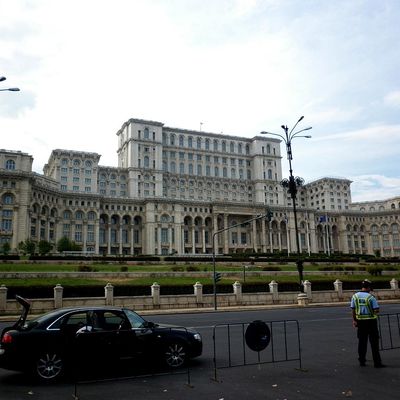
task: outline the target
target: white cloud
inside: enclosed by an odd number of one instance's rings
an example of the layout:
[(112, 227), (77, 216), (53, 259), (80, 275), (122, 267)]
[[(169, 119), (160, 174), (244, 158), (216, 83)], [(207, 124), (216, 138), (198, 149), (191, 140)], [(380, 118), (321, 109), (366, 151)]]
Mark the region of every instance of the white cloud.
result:
[(396, 178), (379, 175), (362, 175), (360, 176), (354, 176), (350, 178), (353, 182), (351, 186), (352, 190), (352, 201), (365, 201), (382, 200), (400, 196), (399, 190), (400, 186), (400, 178)]
[(384, 104), (385, 104), (392, 107), (399, 108), (400, 108), (400, 91), (394, 91), (387, 94), (384, 99)]

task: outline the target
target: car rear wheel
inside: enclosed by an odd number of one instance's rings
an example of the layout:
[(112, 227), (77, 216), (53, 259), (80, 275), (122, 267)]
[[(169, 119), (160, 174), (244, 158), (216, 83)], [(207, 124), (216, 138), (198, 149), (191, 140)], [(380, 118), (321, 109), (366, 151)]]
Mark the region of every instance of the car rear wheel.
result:
[(176, 368), (180, 367), (186, 363), (187, 359), (187, 354), (186, 349), (184, 344), (180, 342), (172, 342), (165, 347), (164, 354), (164, 360), (167, 366), (171, 368)]
[(35, 371), (37, 376), (41, 379), (47, 381), (51, 381), (56, 379), (61, 376), (64, 371), (64, 363), (62, 357), (58, 353), (49, 351), (39, 356), (36, 362)]

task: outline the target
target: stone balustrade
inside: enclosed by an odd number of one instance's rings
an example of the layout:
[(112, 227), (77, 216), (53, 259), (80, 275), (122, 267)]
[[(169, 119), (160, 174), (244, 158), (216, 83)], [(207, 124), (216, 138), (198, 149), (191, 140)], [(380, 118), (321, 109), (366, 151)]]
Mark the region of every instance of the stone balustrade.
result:
[[(151, 296), (114, 296), (114, 287), (110, 282), (104, 287), (105, 292), (104, 297), (69, 298), (63, 297), (63, 287), (58, 283), (54, 288), (54, 297), (45, 299), (31, 299), (31, 313), (43, 313), (60, 307), (83, 306), (88, 305), (125, 307), (137, 310), (168, 309), (178, 309), (213, 308), (214, 294), (203, 294), (203, 284), (196, 282), (193, 286), (193, 294), (181, 295), (161, 295), (160, 285), (155, 281), (151, 287)], [(278, 292), (279, 283), (273, 280), (267, 285), (265, 292), (249, 293), (243, 292), (242, 285), (239, 281), (235, 281), (232, 286), (232, 293), (217, 293), (217, 301), (219, 307), (290, 304), (304, 306), (321, 303), (349, 302), (354, 290), (343, 290), (343, 283), (337, 279), (333, 284), (333, 290), (321, 291), (313, 291), (311, 282), (307, 280), (303, 282), (303, 293), (291, 292)], [(7, 298), (8, 288), (4, 285), (0, 285), (0, 315), (20, 314), (20, 307), (16, 300)], [(378, 289), (373, 292), (379, 300), (400, 300), (400, 291), (397, 279), (391, 279), (390, 284), (390, 289)]]

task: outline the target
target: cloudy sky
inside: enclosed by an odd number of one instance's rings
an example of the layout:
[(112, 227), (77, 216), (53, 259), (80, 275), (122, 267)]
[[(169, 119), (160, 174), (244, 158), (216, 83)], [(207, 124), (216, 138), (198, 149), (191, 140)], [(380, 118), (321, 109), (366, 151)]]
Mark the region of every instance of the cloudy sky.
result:
[[(141, 118), (159, 121), (170, 127), (199, 130), (201, 121), (203, 131), (252, 137), (263, 131), (282, 133), (281, 124), (293, 125), (301, 115), (306, 116), (298, 128), (312, 127), (312, 139), (299, 139), (293, 143), (293, 172), (308, 181), (325, 176), (344, 177), (352, 180), (353, 201), (383, 199), (400, 195), (400, 172), (397, 166), (400, 156), (400, 0), (57, 0), (0, 0), (0, 74), (7, 77), (0, 88), (19, 86), (20, 92), (0, 91), (0, 148), (24, 151), (34, 156), (34, 170), (40, 173), (53, 149), (60, 148), (96, 152), (102, 155), (101, 165), (117, 166), (117, 131), (128, 118)], [(287, 174), (287, 161), (285, 156), (282, 161)]]

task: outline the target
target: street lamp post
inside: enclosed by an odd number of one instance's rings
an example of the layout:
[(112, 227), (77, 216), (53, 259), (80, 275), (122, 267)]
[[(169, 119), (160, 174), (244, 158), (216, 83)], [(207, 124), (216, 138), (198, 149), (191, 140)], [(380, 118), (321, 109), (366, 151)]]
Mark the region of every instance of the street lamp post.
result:
[[(16, 87), (13, 87), (9, 88), (4, 88), (0, 89), (0, 91), (12, 91), (17, 92), (15, 91), (20, 91), (20, 89)], [(6, 77), (2, 76), (0, 76), (0, 82), (5, 81), (6, 79)]]
[(281, 137), (286, 146), (287, 157), (289, 162), (289, 180), (285, 179), (281, 182), (282, 186), (287, 189), (291, 196), (293, 205), (293, 210), (295, 226), (295, 231), (298, 259), (296, 262), (299, 278), (300, 289), (302, 292), (303, 276), (303, 262), (301, 258), (301, 254), (299, 236), (297, 218), (296, 198), (297, 192), (297, 188), (305, 182), (302, 178), (293, 176), (292, 161), (293, 158), (292, 153), (292, 148), (291, 144), (293, 139), (301, 137), (308, 138), (312, 137), (309, 135), (298, 135), (302, 132), (312, 129), (312, 127), (308, 127), (295, 132), (294, 131), (299, 122), (303, 120), (304, 116), (302, 115), (290, 131), (287, 125), (283, 125), (281, 126), (284, 131), (285, 135), (262, 131), (261, 134), (266, 134)]

